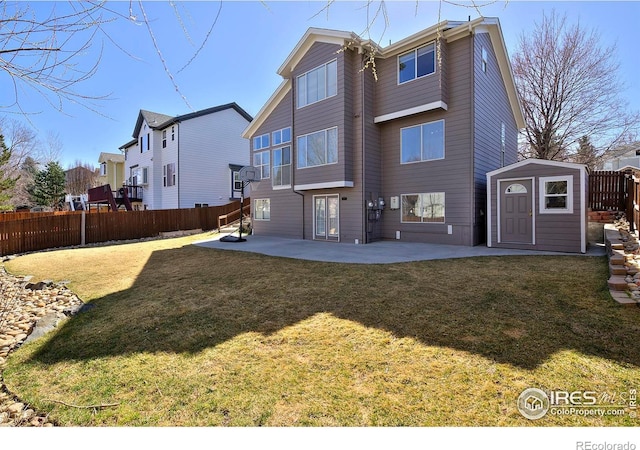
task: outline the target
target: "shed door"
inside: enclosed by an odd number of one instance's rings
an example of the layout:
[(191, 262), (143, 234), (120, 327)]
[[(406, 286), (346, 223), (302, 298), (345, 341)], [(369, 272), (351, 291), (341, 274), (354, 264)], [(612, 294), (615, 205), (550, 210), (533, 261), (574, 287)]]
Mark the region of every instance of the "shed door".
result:
[(500, 242), (511, 243), (520, 243), (533, 244), (533, 222), (532, 181), (528, 179), (501, 183), (500, 222)]

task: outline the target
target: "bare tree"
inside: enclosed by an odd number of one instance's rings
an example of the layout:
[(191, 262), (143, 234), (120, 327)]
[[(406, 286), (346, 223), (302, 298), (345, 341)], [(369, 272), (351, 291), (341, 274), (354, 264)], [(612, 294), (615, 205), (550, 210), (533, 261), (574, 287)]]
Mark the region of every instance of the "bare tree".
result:
[(517, 50), (512, 59), (513, 70), (524, 113), (526, 125), (524, 136), (525, 147), (521, 150), (522, 156), (554, 160), (570, 159), (578, 151), (579, 139), (588, 136), (598, 155), (602, 155), (612, 148), (640, 122), (640, 114), (629, 112), (623, 94), (625, 87), (618, 77), (619, 64), (616, 59), (616, 46), (603, 47), (601, 38), (595, 30), (587, 30), (579, 24), (569, 25), (565, 16), (559, 18), (554, 11), (549, 15), (545, 14), (531, 34), (521, 36)]
[[(141, 0), (126, 2), (107, 2), (103, 0), (89, 0), (81, 2), (0, 2), (0, 82), (5, 86), (0, 93), (0, 108), (27, 115), (37, 111), (25, 111), (20, 100), (30, 91), (35, 91), (52, 107), (62, 112), (66, 103), (78, 104), (98, 113), (98, 101), (109, 97), (109, 93), (99, 94), (82, 92), (80, 84), (93, 76), (100, 67), (104, 45), (111, 45), (137, 60), (107, 27), (113, 22), (121, 22), (127, 25), (140, 25), (146, 28), (151, 42), (165, 71), (175, 90), (189, 107), (189, 103), (180, 90), (174, 73), (170, 68), (167, 59), (156, 39), (152, 25), (154, 18), (149, 16)], [(187, 61), (178, 72), (182, 71), (195, 60), (209, 39), (220, 15), (222, 4), (221, 0), (207, 33), (198, 43), (192, 40), (193, 33), (188, 30), (175, 2), (169, 2), (186, 38), (195, 47), (192, 55), (176, 55), (180, 58), (187, 56)]]
[(65, 189), (66, 193), (73, 195), (78, 195), (87, 193), (88, 189), (96, 186), (99, 173), (98, 169), (93, 165), (89, 163), (76, 160), (74, 164), (65, 171), (66, 181)]

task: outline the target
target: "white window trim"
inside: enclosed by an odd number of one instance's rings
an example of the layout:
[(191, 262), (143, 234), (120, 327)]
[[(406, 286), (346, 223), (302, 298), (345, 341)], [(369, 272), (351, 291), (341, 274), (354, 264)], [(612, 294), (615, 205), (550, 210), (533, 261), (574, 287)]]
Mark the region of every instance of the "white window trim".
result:
[[(326, 68), (330, 63), (336, 62), (336, 71), (337, 71), (337, 57), (327, 62), (309, 70), (297, 76), (296, 79), (295, 93), (296, 97), (296, 109), (301, 109), (306, 107), (320, 102), (333, 97), (337, 96), (338, 89), (337, 76), (337, 72), (336, 74), (336, 93), (332, 95), (328, 95), (321, 99), (310, 103), (306, 103), (301, 106), (299, 105), (298, 92), (298, 85), (300, 77), (305, 77), (311, 72), (315, 71), (321, 67), (325, 67), (325, 83), (328, 79), (326, 72)], [(328, 90), (328, 86), (325, 86), (326, 90)], [(305, 97), (305, 101), (307, 100)]]
[[(298, 146), (298, 140), (299, 138), (308, 136), (322, 132), (325, 132), (325, 145), (326, 147), (327, 143), (326, 135), (329, 130), (336, 129), (336, 143), (337, 147), (336, 149), (336, 153), (339, 153), (339, 137), (338, 126), (328, 128), (301, 135), (296, 136), (296, 170), (302, 170), (309, 169), (326, 166), (338, 164), (339, 160), (338, 156), (335, 162), (333, 162), (315, 165), (307, 165), (303, 167), (299, 167), (297, 158)], [(325, 147), (325, 151), (328, 149)], [(292, 157), (293, 159), (293, 152)]]
[[(251, 219), (258, 221), (270, 221), (271, 212), (270, 205), (270, 198), (258, 198), (260, 199), (256, 199), (254, 204), (255, 206), (253, 210), (253, 218)], [(257, 218), (255, 212), (257, 208), (259, 203), (264, 201), (268, 201), (269, 205), (269, 218), (267, 219), (261, 218)]]
[[(253, 155), (252, 161), (255, 161), (255, 155), (258, 154), (268, 153), (269, 155), (269, 162), (268, 164), (264, 164), (262, 156), (261, 159), (261, 165), (253, 165), (260, 170), (261, 181), (262, 180), (271, 178), (271, 160), (272, 156), (270, 150), (261, 150), (259, 151), (255, 151)], [(263, 172), (262, 167), (264, 166), (268, 166), (269, 168), (269, 177), (262, 177)]]
[[(396, 66), (397, 85), (404, 85), (413, 81), (431, 76), (437, 73), (437, 48), (436, 41), (432, 41), (401, 54), (396, 57)], [(432, 73), (417, 77), (417, 51), (422, 48), (426, 47), (433, 44), (434, 46), (434, 70)], [(402, 82), (400, 80), (400, 58), (412, 52), (415, 53), (415, 77), (409, 80)]]
[[(574, 214), (573, 203), (573, 175), (567, 175), (564, 176), (539, 177), (539, 214)], [(545, 184), (548, 182), (554, 182), (557, 181), (567, 181), (567, 207), (562, 209), (558, 208), (546, 208), (546, 193)]]
[(481, 68), (482, 72), (486, 73), (487, 72), (488, 60), (488, 54), (486, 48), (482, 45), (481, 52)]
[[(291, 127), (285, 127), (280, 129), (276, 130), (271, 133), (271, 142), (273, 146), (278, 146), (286, 144), (291, 142), (292, 136), (291, 131)], [(288, 129), (289, 131), (289, 136), (290, 136), (289, 140), (283, 141), (276, 143), (275, 134), (279, 132), (280, 132), (281, 139), (282, 137), (283, 131)]]
[[(444, 160), (446, 155), (446, 136), (445, 119), (434, 120), (436, 121), (427, 122), (411, 126), (403, 127), (400, 130), (400, 164), (402, 165), (415, 164), (436, 161), (440, 160)], [(434, 123), (441, 122), (443, 123), (443, 156), (440, 158), (429, 159), (417, 161), (402, 162), (402, 131), (405, 129), (420, 127), (421, 133), (421, 144), (422, 142), (422, 126)], [(422, 150), (421, 153), (422, 156)]]
[[(252, 140), (254, 145), (253, 150), (255, 151), (253, 152), (258, 151), (266, 149), (270, 147), (271, 145), (270, 138), (271, 140), (270, 133), (265, 133), (263, 134), (258, 136), (254, 136)], [(262, 144), (262, 138), (266, 135), (269, 141), (268, 145), (267, 145), (263, 147)], [(255, 140), (257, 139), (261, 140), (260, 141), (260, 147), (256, 147), (255, 144)]]
[[(148, 167), (145, 166), (140, 168), (140, 177), (141, 181), (139, 184), (143, 186), (149, 185), (148, 184)], [(146, 178), (145, 176), (146, 173)]]
[[(293, 153), (291, 145), (285, 145), (285, 146), (278, 148), (272, 150), (271, 160), (272, 162), (270, 172), (273, 174), (275, 167), (280, 167), (280, 168), (288, 166), (290, 173), (289, 180), (290, 180), (289, 184), (274, 185), (275, 177), (271, 175), (272, 185), (272, 189), (274, 190), (287, 189), (291, 189), (291, 184), (293, 160)], [(289, 148), (289, 156), (290, 162), (287, 166), (275, 166), (273, 163), (275, 160), (273, 153), (280, 150), (284, 150), (285, 148)]]
[[(439, 192), (434, 192), (412, 193), (406, 193), (400, 194), (400, 222), (404, 224), (419, 224), (438, 225), (442, 225), (446, 224), (446, 193), (443, 191)], [(428, 195), (430, 194), (442, 194), (444, 202), (444, 213), (442, 222), (426, 222), (422, 219), (420, 222), (412, 221), (403, 221), (402, 198), (403, 196), (418, 195), (416, 196)]]

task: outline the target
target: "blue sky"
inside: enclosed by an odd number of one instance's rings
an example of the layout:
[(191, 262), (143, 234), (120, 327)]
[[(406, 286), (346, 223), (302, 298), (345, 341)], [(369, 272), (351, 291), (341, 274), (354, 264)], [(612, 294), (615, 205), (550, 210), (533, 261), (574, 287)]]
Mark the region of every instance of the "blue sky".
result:
[[(87, 63), (94, 62), (102, 46), (103, 50), (99, 71), (79, 88), (82, 92), (92, 95), (110, 94), (109, 99), (97, 103), (98, 115), (72, 103), (64, 106), (65, 115), (46, 106), (39, 96), (31, 94), (22, 98), (22, 108), (40, 113), (29, 117), (42, 137), (49, 130), (57, 131), (63, 144), (62, 163), (65, 168), (77, 159), (96, 164), (100, 152), (118, 152), (118, 147), (129, 141), (140, 109), (146, 109), (170, 115), (177, 115), (235, 101), (251, 115), (256, 114), (282, 80), (275, 72), (309, 27), (322, 27), (363, 33), (379, 5), (373, 2), (368, 12), (363, 1), (337, 1), (324, 11), (327, 1), (234, 1), (221, 3), (212, 1), (176, 2), (175, 8), (167, 2), (149, 2), (143, 4), (163, 56), (189, 106), (175, 88), (166, 73), (145, 27), (121, 20), (105, 25), (105, 30), (129, 55), (116, 48), (109, 39), (99, 35), (86, 56)], [(481, 8), (483, 16), (500, 18), (508, 52), (513, 53), (520, 35), (529, 32), (545, 10), (566, 14), (570, 23), (578, 21), (586, 27), (598, 29), (605, 47), (616, 43), (621, 79), (628, 85), (627, 98), (632, 109), (640, 111), (640, 60), (635, 32), (640, 22), (640, 2), (542, 2), (500, 1)], [(385, 46), (438, 22), (439, 2), (391, 1), (386, 2), (389, 24), (385, 31), (382, 17), (375, 20), (370, 37)], [(478, 17), (479, 12), (471, 8), (442, 4), (441, 19), (460, 20)], [(206, 45), (195, 60), (182, 71), (177, 72), (190, 60), (220, 10), (219, 16)], [(110, 2), (109, 6), (128, 15), (129, 2)], [(50, 10), (50, 2), (31, 2), (36, 11)], [(176, 15), (176, 10), (194, 42), (189, 42)]]

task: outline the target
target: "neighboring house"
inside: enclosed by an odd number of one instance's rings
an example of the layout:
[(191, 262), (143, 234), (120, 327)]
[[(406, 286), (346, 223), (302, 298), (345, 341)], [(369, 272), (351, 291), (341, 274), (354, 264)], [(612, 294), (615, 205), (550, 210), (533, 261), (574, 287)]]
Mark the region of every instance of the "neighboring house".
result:
[(601, 166), (600, 170), (615, 171), (628, 168), (633, 168), (640, 169), (640, 142), (625, 145), (612, 152), (610, 156), (604, 160)]
[(88, 167), (80, 166), (75, 167), (65, 171), (65, 191), (67, 194), (76, 195), (86, 194), (89, 189), (98, 185), (98, 169), (92, 169)]
[(104, 185), (109, 184), (113, 191), (123, 186), (125, 179), (125, 161), (124, 154), (120, 153), (119, 154), (113, 153), (101, 152), (98, 160), (99, 164), (99, 170), (98, 185)]
[(231, 103), (175, 117), (143, 110), (139, 113), (131, 141), (121, 147), (125, 155), (125, 167), (126, 185), (132, 187), (129, 195), (138, 209), (167, 209), (200, 207), (221, 205), (240, 198), (241, 184), (238, 177), (238, 172), (242, 166), (249, 164), (249, 142), (240, 135), (253, 118), (236, 104)]
[(379, 239), (397, 239), (420, 242), (474, 245), (486, 241), (486, 172), (517, 161), (517, 133), (524, 123), (498, 19), (482, 18), (467, 22), (444, 21), (382, 49), (352, 33), (310, 28), (277, 71), (284, 80), (242, 135), (251, 140), (253, 165), (259, 170), (262, 180), (252, 186), (253, 231), (257, 234), (364, 244)]

